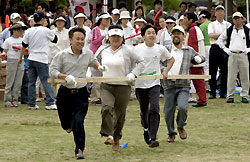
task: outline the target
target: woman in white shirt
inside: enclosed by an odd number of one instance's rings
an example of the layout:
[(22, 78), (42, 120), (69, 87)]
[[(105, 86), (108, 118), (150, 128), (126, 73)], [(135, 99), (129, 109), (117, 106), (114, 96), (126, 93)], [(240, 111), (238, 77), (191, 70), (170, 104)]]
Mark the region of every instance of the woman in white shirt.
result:
[[(113, 145), (113, 150), (116, 151), (119, 149), (119, 141), (121, 138), (121, 134), (123, 126), (125, 122), (126, 109), (129, 101), (131, 90), (129, 82), (126, 81), (122, 82), (109, 82), (101, 84), (102, 114), (102, 121), (100, 134), (103, 136), (108, 136), (107, 140), (103, 143)], [(138, 56), (133, 50), (133, 48), (129, 46), (123, 44), (124, 40), (124, 34), (121, 27), (117, 25), (109, 27), (108, 35), (109, 35), (110, 47), (99, 48), (96, 54), (97, 59), (105, 66), (106, 71), (103, 72), (103, 77), (126, 77), (127, 75), (129, 81), (133, 81), (143, 68), (142, 66), (143, 58)], [(139, 64), (134, 68), (135, 63)]]
[(5, 50), (2, 52), (7, 54), (6, 75), (6, 83), (4, 99), (4, 103), (5, 107), (17, 107), (18, 97), (19, 96), (22, 82), (22, 78), (24, 73), (24, 65), (23, 63), (19, 65), (18, 63), (20, 54), (20, 49), (17, 49), (22, 47), (23, 28), (22, 24), (18, 23), (14, 23), (10, 28), (11, 37), (7, 38), (1, 47)]
[(120, 15), (120, 18), (118, 23), (120, 23), (123, 29), (124, 37), (125, 37), (125, 44), (127, 45), (131, 45), (135, 44), (135, 39), (134, 37), (129, 39), (126, 39), (127, 38), (128, 38), (135, 35), (136, 34), (135, 30), (132, 26), (130, 22), (129, 22), (131, 19), (129, 11), (122, 11)]

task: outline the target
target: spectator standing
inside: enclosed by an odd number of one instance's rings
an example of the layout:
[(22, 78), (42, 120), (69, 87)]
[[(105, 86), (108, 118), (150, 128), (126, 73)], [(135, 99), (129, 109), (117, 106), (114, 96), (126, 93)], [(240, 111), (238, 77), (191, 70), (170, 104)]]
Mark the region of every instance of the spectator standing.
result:
[[(132, 17), (135, 17), (136, 15), (136, 10), (139, 6), (140, 7), (142, 8), (143, 2), (141, 0), (137, 0), (139, 1), (136, 1), (135, 6), (136, 9), (132, 11)], [(144, 13), (140, 16), (143, 16), (144, 18)], [(142, 9), (142, 11), (143, 11), (143, 10)], [(138, 14), (138, 16), (139, 16), (139, 15)]]
[(71, 6), (69, 6), (71, 5), (67, 6), (67, 12), (66, 21), (67, 19), (66, 29), (68, 29), (73, 26), (74, 26), (74, 19), (72, 13)]
[[(247, 55), (250, 51), (250, 40), (249, 35), (250, 29), (243, 25), (243, 16), (240, 12), (236, 12), (232, 15), (233, 21), (233, 25), (230, 26), (227, 30), (222, 33), (218, 39), (218, 42), (221, 48), (229, 55), (228, 62), (228, 70), (227, 91), (227, 103), (233, 103), (234, 101), (234, 94), (236, 86), (236, 81), (238, 72), (239, 72), (242, 89), (240, 95), (242, 98), (242, 103), (249, 103), (248, 99), (249, 87), (249, 66), (248, 55)], [(228, 43), (224, 44), (225, 40)]]
[(227, 88), (227, 70), (228, 56), (219, 46), (217, 40), (220, 35), (231, 25), (230, 23), (224, 20), (225, 14), (225, 10), (223, 6), (222, 5), (218, 5), (215, 9), (215, 11), (216, 21), (214, 21), (208, 25), (208, 34), (210, 38), (210, 42), (211, 46), (209, 54), (209, 75), (211, 75), (211, 79), (209, 80), (210, 90), (210, 95), (209, 99), (215, 99), (216, 97), (217, 81), (216, 79), (218, 68), (220, 68), (221, 81), (220, 92), (220, 98), (226, 98)]
[(184, 16), (184, 14), (186, 11), (187, 7), (187, 3), (185, 2), (181, 2), (179, 6), (179, 11), (174, 14), (174, 17), (177, 21), (183, 14)]
[(7, 54), (6, 75), (6, 84), (4, 98), (4, 103), (5, 107), (18, 107), (17, 103), (21, 88), (23, 75), (24, 73), (24, 65), (23, 63), (19, 65), (18, 62), (20, 54), (20, 49), (16, 49), (16, 46), (17, 47), (21, 48), (22, 44), (22, 43), (23, 30), (28, 28), (26, 27), (20, 23), (14, 23), (9, 29), (11, 33), (11, 37), (7, 38), (1, 47), (5, 50), (3, 50), (3, 53)]
[[(186, 25), (188, 29), (187, 33), (186, 40), (185, 39), (187, 45), (192, 47), (197, 52), (202, 56), (205, 57), (205, 54), (204, 37), (202, 33), (202, 32), (195, 22), (197, 21), (197, 17), (195, 13), (191, 12), (186, 12), (184, 15), (184, 21), (185, 27)], [(199, 98), (197, 102), (197, 104), (191, 106), (196, 107), (204, 107), (207, 105), (206, 98), (206, 94), (205, 83), (204, 79), (192, 79), (196, 92)], [(203, 68), (205, 64), (202, 64), (198, 65), (194, 65), (190, 67), (190, 73), (196, 75), (203, 75)]]
[(57, 36), (50, 30), (49, 29), (42, 26), (42, 22), (44, 21), (45, 17), (43, 13), (41, 12), (37, 12), (32, 16), (34, 16), (34, 20), (36, 23), (34, 27), (30, 28), (27, 30), (23, 39), (22, 46), (23, 46), (19, 60), (20, 65), (22, 62), (22, 57), (27, 47), (29, 47), (29, 66), (28, 71), (29, 77), (28, 98), (28, 108), (31, 109), (36, 109), (40, 108), (36, 105), (36, 91), (35, 84), (38, 76), (39, 76), (46, 94), (46, 104), (45, 108), (48, 110), (53, 109), (57, 109), (55, 104), (54, 103), (54, 97), (52, 88), (50, 83), (48, 83), (49, 74), (48, 73), (48, 56), (50, 52), (49, 43), (51, 41), (55, 43), (57, 42)]

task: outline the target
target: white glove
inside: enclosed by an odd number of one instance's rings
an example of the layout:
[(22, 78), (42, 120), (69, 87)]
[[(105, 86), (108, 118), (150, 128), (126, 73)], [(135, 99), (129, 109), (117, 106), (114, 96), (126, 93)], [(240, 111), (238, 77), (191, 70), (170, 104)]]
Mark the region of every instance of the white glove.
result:
[(104, 65), (100, 65), (99, 64), (98, 69), (100, 72), (109, 71), (108, 66)]
[(131, 82), (135, 80), (135, 75), (133, 73), (129, 73), (127, 76), (127, 77), (130, 83)]
[(70, 84), (74, 84), (74, 87), (76, 87), (77, 81), (76, 83), (75, 77), (71, 75), (67, 75), (66, 79), (65, 77), (66, 82)]
[(231, 50), (230, 52), (229, 48), (224, 48), (224, 52), (228, 54), (229, 55), (231, 55)]
[(200, 64), (202, 61), (201, 57), (197, 56), (195, 56), (194, 59), (196, 63)]

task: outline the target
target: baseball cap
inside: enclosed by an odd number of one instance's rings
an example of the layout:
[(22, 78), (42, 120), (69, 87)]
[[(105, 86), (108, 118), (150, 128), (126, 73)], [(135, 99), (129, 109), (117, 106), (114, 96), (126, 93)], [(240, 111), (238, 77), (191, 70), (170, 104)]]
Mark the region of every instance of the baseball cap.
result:
[(13, 13), (10, 15), (10, 19), (21, 18), (20, 14), (16, 13)]
[(124, 33), (123, 35), (123, 30), (115, 28), (116, 29), (112, 29), (108, 31), (108, 35), (110, 36), (115, 35), (119, 35), (117, 36), (123, 37)]
[(176, 30), (177, 30), (183, 33), (184, 35), (185, 33), (185, 31), (183, 27), (178, 25), (176, 25), (176, 26), (172, 28), (172, 32)]
[(232, 18), (236, 17), (240, 17), (243, 18), (243, 15), (239, 12), (235, 12), (232, 16)]

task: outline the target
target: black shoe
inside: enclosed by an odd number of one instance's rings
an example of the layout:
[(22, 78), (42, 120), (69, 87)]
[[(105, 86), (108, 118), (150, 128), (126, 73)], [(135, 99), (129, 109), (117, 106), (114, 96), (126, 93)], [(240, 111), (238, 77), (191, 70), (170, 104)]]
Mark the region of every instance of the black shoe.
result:
[(234, 98), (228, 98), (226, 102), (227, 103), (234, 103)]
[(77, 160), (81, 159), (85, 159), (84, 154), (83, 156), (83, 151), (79, 149), (78, 148), (78, 153), (75, 153), (76, 158)]
[(153, 148), (154, 147), (158, 147), (159, 146), (159, 142), (156, 140), (150, 140), (149, 147)]
[(244, 97), (242, 97), (242, 103), (249, 103), (248, 99)]
[(226, 97), (226, 95), (220, 95), (220, 98), (225, 99)]
[(101, 105), (102, 103), (100, 98), (99, 100), (95, 101), (96, 106), (97, 105)]
[(27, 104), (27, 102), (23, 101), (21, 101), (21, 104)]
[(212, 95), (209, 95), (211, 96), (207, 99), (216, 99), (216, 96)]
[(144, 139), (147, 144), (150, 144), (149, 132), (144, 130)]
[(191, 106), (193, 107), (206, 107), (207, 105), (207, 103), (201, 103), (203, 104), (197, 104)]

